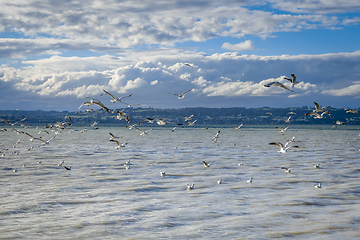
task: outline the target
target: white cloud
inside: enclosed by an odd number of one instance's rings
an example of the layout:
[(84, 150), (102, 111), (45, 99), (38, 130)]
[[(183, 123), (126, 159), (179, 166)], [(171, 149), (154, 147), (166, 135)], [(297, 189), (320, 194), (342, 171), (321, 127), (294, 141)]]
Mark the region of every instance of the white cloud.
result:
[(344, 88), (336, 89), (335, 89), (324, 90), (320, 93), (333, 96), (353, 96), (357, 98), (360, 98), (360, 84), (358, 83), (356, 83), (352, 85)]
[[(317, 12), (326, 9), (339, 9), (339, 5), (343, 10), (352, 11), (359, 8), (359, 3), (352, 1), (305, 1), (301, 4), (295, 4), (291, 2), (279, 0), (270, 2), (276, 8), (293, 12), (292, 14), (281, 13), (275, 14), (269, 11), (257, 10), (249, 10), (248, 6), (253, 6), (253, 1), (226, 1), (222, 4), (212, 1), (192, 1), (192, 4), (185, 4), (181, 1), (163, 1), (157, 2), (139, 1), (135, 4), (131, 0), (120, 1), (109, 0), (103, 1), (95, 0), (83, 2), (71, 2), (56, 4), (50, 0), (41, 1), (41, 5), (37, 0), (31, 0), (25, 1), (15, 0), (10, 3), (4, 1), (0, 2), (0, 13), (2, 17), (0, 21), (0, 31), (14, 31), (26, 36), (22, 39), (0, 39), (0, 57), (19, 57), (29, 55), (47, 53), (51, 51), (70, 50), (90, 50), (105, 53), (122, 53), (130, 47), (148, 45), (172, 46), (176, 43), (188, 41), (203, 41), (217, 37), (228, 36), (240, 38), (249, 35), (268, 37), (277, 32), (290, 31), (297, 31), (304, 29), (324, 27), (331, 28), (337, 27), (356, 21), (356, 18), (343, 21), (335, 16), (328, 16)], [(247, 42), (232, 46), (228, 44), (228, 48), (241, 49), (254, 49), (252, 42)], [(257, 5), (268, 4), (264, 1), (257, 1)], [(308, 14), (296, 13), (301, 11), (315, 12)]]
[(254, 50), (256, 49), (254, 44), (253, 44), (251, 40), (245, 40), (247, 41), (236, 44), (230, 44), (229, 42), (225, 42), (222, 46), (223, 49), (225, 49), (233, 51), (239, 51), (250, 50)]

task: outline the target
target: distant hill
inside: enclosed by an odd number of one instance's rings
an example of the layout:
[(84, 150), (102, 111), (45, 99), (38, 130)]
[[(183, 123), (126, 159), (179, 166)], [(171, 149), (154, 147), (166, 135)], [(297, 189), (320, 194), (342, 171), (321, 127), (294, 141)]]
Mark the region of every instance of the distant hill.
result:
[[(162, 119), (169, 124), (175, 125), (180, 124), (189, 125), (185, 121), (184, 116), (188, 117), (194, 114), (192, 121), (196, 120), (194, 126), (219, 125), (232, 125), (237, 126), (242, 123), (249, 124), (322, 124), (335, 124), (336, 119), (347, 125), (360, 125), (360, 114), (348, 113), (342, 107), (341, 109), (331, 108), (327, 109), (331, 115), (326, 114), (320, 119), (316, 119), (311, 116), (304, 116), (308, 113), (313, 112), (314, 108), (305, 107), (297, 108), (271, 108), (267, 107), (259, 108), (209, 108), (198, 107), (194, 108), (165, 109), (143, 108), (126, 108), (122, 111), (128, 116), (130, 121), (128, 124), (124, 119), (118, 120), (116, 117), (118, 114), (101, 110), (73, 112), (64, 111), (60, 112), (56, 111), (46, 111), (38, 110), (34, 111), (12, 110), (0, 110), (0, 118), (4, 119), (15, 126), (19, 126), (21, 122), (26, 125), (31, 125), (52, 124), (65, 121), (65, 116), (70, 116), (72, 125), (87, 125), (97, 121), (103, 124), (114, 125), (114, 124), (125, 125), (129, 125), (137, 123), (141, 123), (146, 124), (143, 120), (147, 118), (156, 119)], [(10, 125), (4, 121), (0, 121), (0, 126), (5, 127)], [(290, 117), (289, 122), (284, 121)]]

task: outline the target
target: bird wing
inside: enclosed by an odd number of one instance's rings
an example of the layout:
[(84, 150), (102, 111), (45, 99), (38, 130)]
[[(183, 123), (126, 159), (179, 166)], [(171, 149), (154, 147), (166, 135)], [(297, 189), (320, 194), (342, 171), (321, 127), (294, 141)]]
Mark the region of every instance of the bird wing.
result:
[(115, 100), (118, 100), (116, 97), (105, 90), (103, 88), (103, 92), (108, 95)]
[(314, 102), (315, 107), (317, 111), (322, 109), (321, 108), (321, 107), (318, 103)]
[(181, 94), (180, 96), (183, 96), (189, 92), (193, 90), (191, 89)]
[(279, 147), (279, 149), (284, 148), (284, 145), (282, 143), (278, 142), (270, 142), (269, 145), (275, 145)]

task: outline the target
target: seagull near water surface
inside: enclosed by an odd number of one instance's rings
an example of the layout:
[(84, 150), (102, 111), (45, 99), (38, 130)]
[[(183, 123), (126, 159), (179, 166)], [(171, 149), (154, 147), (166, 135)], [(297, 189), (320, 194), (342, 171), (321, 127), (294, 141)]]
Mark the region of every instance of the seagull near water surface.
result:
[(299, 148), (300, 147), (295, 145), (293, 146), (294, 145), (289, 145), (288, 147), (288, 143), (290, 142), (287, 142), (284, 146), (282, 143), (278, 142), (270, 142), (269, 145), (274, 145), (278, 146), (279, 150), (280, 153), (284, 153), (288, 151), (287, 150), (291, 147)]

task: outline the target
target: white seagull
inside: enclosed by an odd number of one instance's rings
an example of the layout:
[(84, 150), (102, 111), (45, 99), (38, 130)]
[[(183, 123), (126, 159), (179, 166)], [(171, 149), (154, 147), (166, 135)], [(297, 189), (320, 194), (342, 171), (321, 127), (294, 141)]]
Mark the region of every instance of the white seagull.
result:
[(193, 182), (190, 186), (190, 184), (187, 184), (187, 190), (194, 190), (194, 185)]
[(185, 122), (190, 121), (191, 121), (193, 116), (195, 116), (195, 114), (191, 114), (193, 115), (188, 116), (190, 117), (182, 116), (185, 120)]
[(321, 185), (323, 184), (319, 183), (313, 186), (316, 188), (321, 188), (323, 186)]
[(292, 87), (293, 89), (294, 85), (300, 83), (296, 81), (296, 75), (292, 73), (291, 76), (293, 78), (290, 79), (286, 77), (284, 77), (284, 79), (288, 80), (292, 83)]
[(315, 163), (317, 164), (314, 164), (314, 168), (320, 168), (320, 164), (319, 163)]
[(248, 183), (252, 183), (253, 178), (251, 176), (247, 181)]
[(211, 163), (208, 163), (204, 161), (201, 162), (205, 165), (203, 166), (206, 167), (206, 168), (211, 166)]
[(281, 167), (281, 169), (284, 169), (286, 173), (291, 173), (291, 168)]
[(222, 179), (220, 179), (216, 182), (219, 184), (222, 184)]
[(193, 90), (191, 89), (187, 91), (179, 95), (180, 94), (170, 93), (170, 92), (168, 93), (176, 96), (178, 96), (178, 99), (182, 99), (186, 96), (184, 95), (191, 91)]
[(117, 146), (115, 147), (116, 149), (123, 148), (128, 144), (127, 142), (123, 143), (122, 143), (115, 139), (111, 139), (108, 141), (113, 142), (115, 142)]
[(263, 85), (265, 86), (263, 87), (269, 87), (273, 85), (273, 86), (277, 86), (285, 89), (292, 92), (295, 92), (279, 82), (272, 82), (268, 84)]
[(165, 171), (161, 171), (160, 174), (160, 176), (164, 177), (166, 174), (166, 172)]
[(234, 130), (239, 130), (244, 124), (245, 123), (241, 123), (238, 127), (234, 126), (232, 126), (236, 129)]
[(132, 96), (132, 94), (118, 98), (113, 95), (105, 90), (103, 88), (103, 92), (108, 95), (113, 99), (109, 100), (113, 103), (118, 102), (120, 102), (128, 106), (129, 107), (131, 107), (131, 105), (123, 102), (121, 101), (124, 97), (125, 98)]
[(175, 73), (177, 73), (178, 70), (182, 67), (187, 66), (193, 68), (193, 65), (189, 63), (183, 63), (176, 69)]
[(275, 127), (275, 128), (280, 129), (280, 133), (285, 133), (286, 130), (287, 132), (288, 127), (283, 128), (279, 127)]
[(287, 150), (291, 147), (299, 148), (299, 146), (294, 146), (292, 145), (288, 146), (287, 147), (288, 143), (285, 144), (285, 147), (282, 143), (278, 142), (270, 142), (269, 145), (274, 145), (278, 146), (279, 150), (280, 153), (284, 153), (288, 151)]
[(213, 136), (212, 139), (214, 143), (218, 141), (217, 140), (219, 139), (220, 130), (215, 134), (214, 138)]

